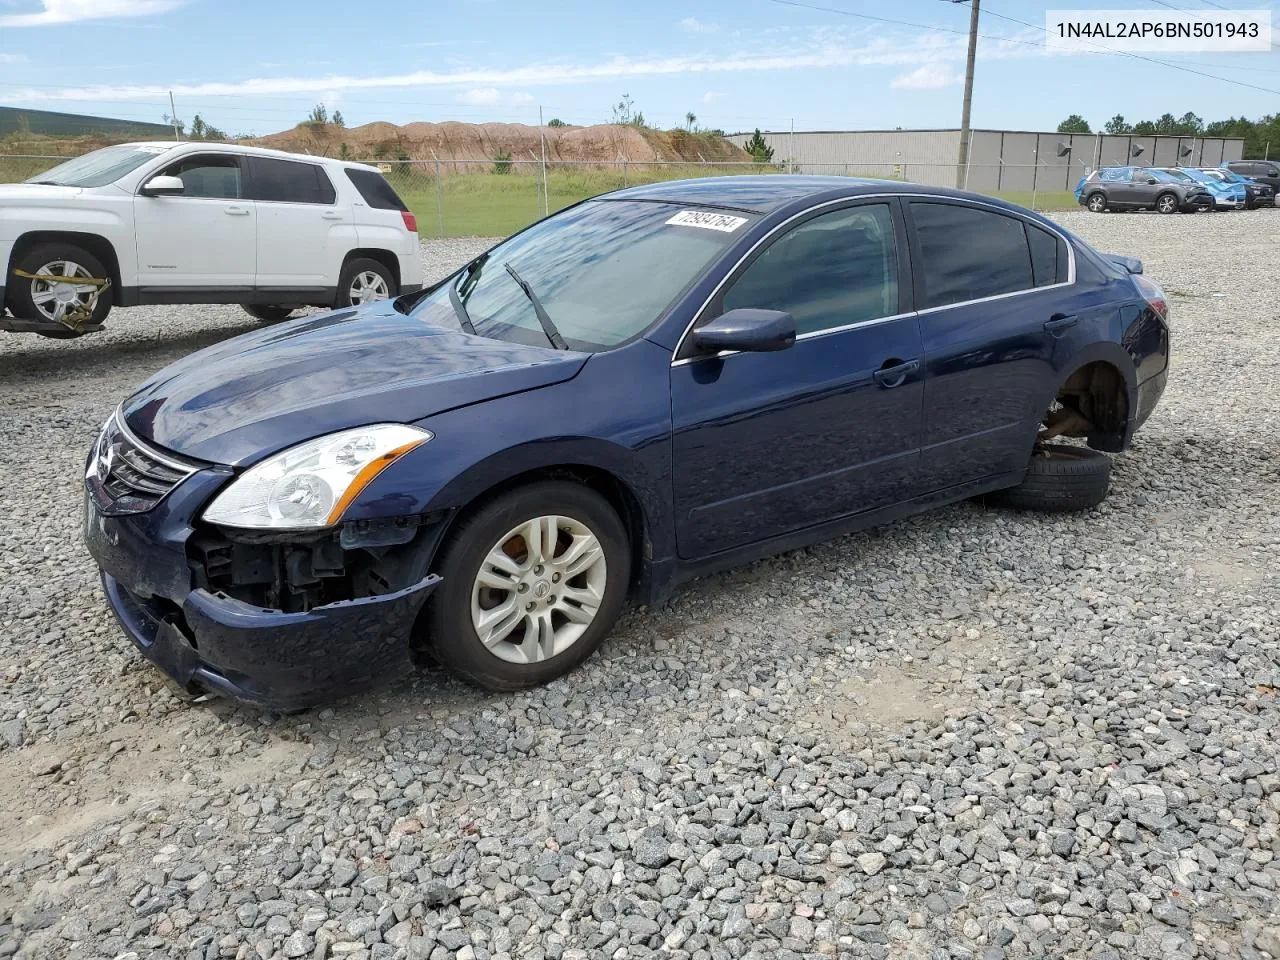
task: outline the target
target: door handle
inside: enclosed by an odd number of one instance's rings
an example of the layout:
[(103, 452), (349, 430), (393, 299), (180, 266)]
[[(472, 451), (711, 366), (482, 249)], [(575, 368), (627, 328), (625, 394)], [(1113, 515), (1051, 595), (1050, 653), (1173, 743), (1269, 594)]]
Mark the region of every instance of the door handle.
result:
[(334, 220), (338, 220), (343, 219), (342, 214), (334, 211), (324, 211), (321, 215), (323, 219)]
[(231, 216), (248, 216), (251, 211), (247, 208), (236, 206), (233, 206), (224, 208), (224, 214)]
[(1054, 314), (1050, 319), (1043, 324), (1044, 330), (1049, 333), (1056, 339), (1061, 337), (1067, 329), (1076, 325), (1079, 321), (1079, 317), (1072, 315)]
[(892, 389), (902, 385), (910, 374), (919, 369), (919, 360), (914, 360), (899, 362), (893, 360), (887, 361), (885, 365), (873, 373), (873, 378), (877, 384), (886, 389)]

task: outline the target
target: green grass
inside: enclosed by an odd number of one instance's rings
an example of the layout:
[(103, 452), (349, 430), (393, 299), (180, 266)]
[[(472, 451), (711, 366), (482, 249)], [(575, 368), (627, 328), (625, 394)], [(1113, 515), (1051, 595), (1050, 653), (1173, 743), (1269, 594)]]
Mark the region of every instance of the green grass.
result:
[[(442, 175), (438, 191), (431, 165), (417, 164), (405, 166), (393, 164), (388, 178), (417, 218), (420, 236), (507, 236), (543, 216), (543, 188), (540, 175), (527, 166), (508, 173), (453, 173)], [(553, 169), (547, 177), (547, 200), (551, 213), (591, 196), (632, 185), (687, 178), (779, 172), (776, 166), (674, 164), (649, 166), (636, 164), (603, 168)], [(35, 176), (59, 162), (0, 155), (0, 183), (16, 182)], [(1035, 194), (1035, 208), (1042, 211), (1073, 210), (1078, 206), (1070, 191), (1046, 191)], [(1033, 204), (1031, 192), (1003, 192), (992, 195), (1028, 207)]]

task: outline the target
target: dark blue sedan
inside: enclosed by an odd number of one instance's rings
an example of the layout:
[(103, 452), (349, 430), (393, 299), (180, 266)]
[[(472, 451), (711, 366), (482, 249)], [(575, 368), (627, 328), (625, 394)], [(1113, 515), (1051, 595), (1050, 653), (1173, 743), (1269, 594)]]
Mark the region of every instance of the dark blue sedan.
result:
[(631, 188), (584, 202), (535, 224), (423, 293), (263, 329), (199, 352), (153, 376), (106, 423), (86, 465), (86, 537), (112, 608), (137, 648), (187, 691), (217, 692), (275, 709), (295, 709), (404, 671), (428, 653), (481, 686), (504, 691), (547, 681), (576, 666), (604, 640), (629, 597), (653, 604), (688, 577), (969, 497), (988, 495), (1022, 508), (1083, 509), (1106, 495), (1111, 453), (1125, 449), (1164, 391), (1169, 347), (1165, 297), (1134, 259), (1100, 254), (1047, 219), (999, 201), (950, 190), (843, 178), (767, 176), (708, 179)]

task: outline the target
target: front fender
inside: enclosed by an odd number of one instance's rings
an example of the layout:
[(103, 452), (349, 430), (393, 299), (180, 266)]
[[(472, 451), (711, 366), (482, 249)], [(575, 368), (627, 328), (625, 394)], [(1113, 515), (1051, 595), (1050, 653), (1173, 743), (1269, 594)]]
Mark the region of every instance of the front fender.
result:
[(643, 339), (610, 353), (594, 355), (575, 379), (518, 394), (478, 403), (420, 420), (419, 424), (433, 431), (434, 438), (388, 467), (370, 483), (343, 517), (349, 521), (457, 510), (520, 474), (556, 467), (585, 467), (607, 472), (630, 491), (641, 508), (654, 557), (666, 557), (674, 550), (674, 526), (671, 514), (671, 432), (669, 386), (670, 352)]

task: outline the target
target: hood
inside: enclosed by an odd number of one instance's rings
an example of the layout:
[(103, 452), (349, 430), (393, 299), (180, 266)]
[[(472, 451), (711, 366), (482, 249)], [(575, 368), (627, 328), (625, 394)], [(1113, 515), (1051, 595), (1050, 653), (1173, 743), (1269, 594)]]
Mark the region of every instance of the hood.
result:
[(0, 202), (13, 201), (38, 201), (63, 198), (69, 199), (78, 196), (84, 188), (39, 184), (17, 183), (15, 184), (0, 184)]
[(238, 337), (193, 354), (157, 373), (122, 405), (129, 429), (163, 448), (195, 459), (230, 465), (248, 465), (286, 447), (334, 431), (380, 422), (411, 422), (458, 407), (568, 380), (581, 369), (590, 354), (553, 350), (479, 337), (425, 323), (396, 311), (390, 300), (365, 307), (312, 316)]

